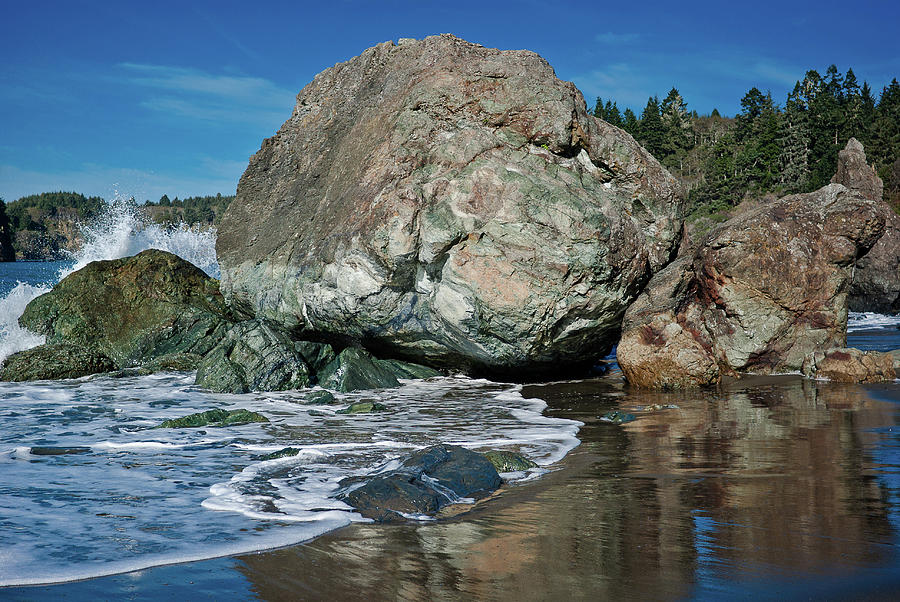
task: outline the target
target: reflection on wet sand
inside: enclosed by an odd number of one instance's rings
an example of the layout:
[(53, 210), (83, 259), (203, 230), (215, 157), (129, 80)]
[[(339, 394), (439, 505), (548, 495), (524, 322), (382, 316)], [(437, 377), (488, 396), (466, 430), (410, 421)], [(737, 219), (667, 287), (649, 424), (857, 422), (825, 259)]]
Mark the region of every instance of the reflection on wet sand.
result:
[[(551, 414), (582, 420), (581, 445), (565, 460), (563, 468), (537, 482), (514, 487), (462, 517), (434, 524), (392, 526), (356, 525), (303, 546), (240, 558), (240, 569), (265, 599), (529, 599), (615, 599), (676, 598), (695, 594), (698, 583), (705, 591), (738, 592), (742, 583), (796, 576), (810, 578), (848, 574), (861, 567), (896, 566), (897, 470), (897, 404), (874, 399), (860, 386), (819, 383), (791, 376), (740, 381), (713, 392), (666, 393), (629, 390), (614, 376), (592, 381), (528, 387), (523, 394), (548, 400)], [(612, 409), (633, 413), (638, 419), (620, 426), (602, 422), (597, 417)], [(647, 408), (675, 404), (673, 409)]]

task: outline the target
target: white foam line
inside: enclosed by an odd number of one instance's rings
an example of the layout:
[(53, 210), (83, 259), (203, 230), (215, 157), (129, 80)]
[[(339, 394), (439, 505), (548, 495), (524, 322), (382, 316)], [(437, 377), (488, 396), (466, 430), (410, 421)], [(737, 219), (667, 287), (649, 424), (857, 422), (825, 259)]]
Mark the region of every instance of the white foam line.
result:
[(268, 531), (263, 535), (252, 535), (253, 539), (228, 545), (216, 544), (215, 554), (200, 552), (180, 556), (176, 555), (147, 556), (139, 559), (117, 562), (106, 562), (90, 570), (84, 568), (68, 567), (50, 576), (8, 577), (3, 574), (2, 566), (10, 566), (15, 555), (15, 549), (0, 550), (0, 587), (40, 585), (68, 582), (137, 571), (150, 568), (246, 554), (295, 545), (315, 538), (323, 534), (347, 525), (353, 522), (353, 516), (347, 515), (338, 518), (334, 515), (326, 516), (314, 521), (305, 521), (302, 528), (298, 525), (281, 529)]
[(168, 449), (183, 449), (186, 445), (153, 441), (141, 442), (118, 443), (105, 441), (90, 446), (94, 450), (141, 450), (145, 449), (149, 450)]

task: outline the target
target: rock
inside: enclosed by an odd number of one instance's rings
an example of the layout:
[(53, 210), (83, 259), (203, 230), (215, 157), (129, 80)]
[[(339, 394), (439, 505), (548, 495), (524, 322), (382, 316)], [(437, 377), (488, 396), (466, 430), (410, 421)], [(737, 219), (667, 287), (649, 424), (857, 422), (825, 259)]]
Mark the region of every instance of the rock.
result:
[(230, 313), (218, 289), (218, 283), (191, 264), (168, 252), (152, 249), (128, 258), (94, 262), (63, 279), (52, 291), (35, 299), (29, 303), (19, 321), (23, 327), (46, 336), (47, 344), (63, 343), (85, 347), (112, 360), (114, 367), (127, 368), (170, 354), (206, 354), (225, 331)]
[(356, 348), (346, 348), (318, 374), (318, 384), (323, 387), (343, 392), (358, 390), (388, 388), (396, 387), (400, 384), (390, 365), (377, 360), (364, 350)]
[(251, 391), (271, 391), (295, 389), (308, 386), (310, 382), (309, 369), (287, 333), (279, 327), (261, 320), (250, 320), (231, 325), (217, 346), (200, 361), (195, 381), (197, 385), (217, 392), (240, 393)]
[(431, 368), (417, 364), (395, 360), (376, 360), (379, 364), (386, 367), (399, 379), (426, 379), (441, 376), (440, 372)]
[(264, 423), (269, 421), (265, 416), (245, 409), (230, 410), (215, 409), (188, 415), (180, 418), (167, 420), (155, 428), (184, 428), (237, 426), (252, 423)]
[(480, 454), (455, 446), (442, 444), (415, 452), (403, 462), (399, 470), (369, 478), (360, 486), (356, 479), (345, 479), (341, 484), (346, 490), (338, 496), (363, 516), (382, 522), (405, 520), (403, 514), (410, 515), (432, 514), (448, 504), (461, 502), (463, 498), (478, 499), (488, 495), (499, 487), (502, 482), (493, 464)]
[(336, 411), (337, 414), (349, 414), (370, 413), (387, 411), (388, 409), (385, 405), (378, 402), (370, 401), (361, 401), (350, 404), (348, 407)]
[(282, 449), (260, 457), (259, 459), (263, 461), (295, 456), (299, 454), (301, 450), (297, 448), (287, 447)]
[[(883, 313), (897, 313), (900, 309), (900, 216), (885, 203), (882, 204), (886, 222), (884, 234), (866, 255), (860, 258), (854, 271), (849, 293), (849, 310), (854, 311), (867, 311)], [(857, 192), (865, 198), (880, 202), (883, 198), (883, 184), (873, 168), (867, 164), (863, 145), (851, 137), (845, 148), (839, 152), (837, 173), (831, 180)]]
[(858, 260), (850, 287), (848, 302), (850, 311), (864, 311), (891, 314), (900, 313), (900, 216), (884, 203), (886, 220), (885, 233), (865, 256)]
[(315, 390), (315, 391), (306, 392), (303, 403), (313, 405), (329, 405), (337, 403), (335, 396), (330, 392), (326, 390)]
[(310, 338), (343, 345), (362, 345), (386, 357), (410, 359), (430, 366), (489, 373), (534, 375), (542, 370), (559, 373), (560, 366), (589, 366), (616, 342), (623, 313), (652, 274), (669, 261), (680, 240), (682, 204), (675, 179), (625, 132), (591, 116), (574, 84), (558, 80), (549, 64), (533, 52), (488, 49), (446, 34), (397, 45), (387, 42), (319, 74), (300, 93), (292, 116), (252, 159), (219, 228), (217, 242), (224, 294), (230, 301)]
[(865, 383), (893, 381), (896, 377), (894, 366), (894, 358), (892, 354), (873, 351), (863, 351), (853, 348), (834, 348), (824, 351), (816, 351), (807, 356), (802, 367), (803, 374), (809, 377), (839, 382)]
[(336, 355), (332, 347), (328, 344), (310, 341), (296, 341), (294, 344), (295, 349), (302, 357), (312, 372), (317, 373), (335, 359)]
[(0, 367), (0, 381), (15, 381), (50, 380), (76, 378), (96, 373), (116, 370), (116, 364), (102, 353), (85, 346), (66, 343), (54, 343), (40, 346), (10, 355)]
[(600, 417), (601, 421), (607, 422), (618, 425), (624, 424), (636, 420), (636, 416), (634, 414), (617, 411), (611, 411)]
[(520, 454), (506, 451), (491, 451), (483, 454), (492, 464), (498, 473), (515, 472), (524, 471), (539, 465)]
[(32, 455), (47, 456), (68, 455), (90, 453), (92, 451), (90, 447), (57, 447), (42, 446), (38, 447), (31, 447), (30, 452)]
[(622, 372), (633, 386), (658, 388), (703, 386), (717, 383), (723, 375), (736, 375), (744, 372), (765, 373), (798, 371), (807, 355), (818, 349), (844, 346), (846, 334), (847, 292), (855, 261), (873, 246), (884, 231), (884, 215), (880, 204), (838, 184), (831, 184), (815, 192), (786, 197), (734, 218), (713, 230), (696, 250), (672, 263), (654, 277), (625, 315), (617, 356)]
[(840, 184), (851, 190), (858, 192), (864, 198), (879, 201), (883, 200), (883, 183), (873, 167), (867, 164), (863, 145), (851, 136), (843, 150), (838, 153), (838, 161), (836, 174), (832, 178), (830, 182)]
[(191, 371), (196, 370), (203, 357), (195, 353), (171, 353), (154, 358), (143, 366), (142, 372), (147, 373), (153, 373), (163, 371)]

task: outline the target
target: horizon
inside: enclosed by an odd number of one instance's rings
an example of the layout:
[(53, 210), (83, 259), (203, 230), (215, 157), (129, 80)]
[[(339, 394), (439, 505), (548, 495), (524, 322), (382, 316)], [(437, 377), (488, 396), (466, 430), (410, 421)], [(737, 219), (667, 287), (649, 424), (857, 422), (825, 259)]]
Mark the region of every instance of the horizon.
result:
[[(860, 82), (867, 81), (876, 97), (897, 75), (900, 53), (893, 30), (900, 17), (900, 6), (865, 0), (849, 14), (838, 2), (757, 3), (751, 11), (722, 13), (719, 2), (684, 2), (676, 13), (657, 0), (622, 9), (565, 3), (459, 3), (451, 8), (437, 3), (386, 2), (376, 7), (361, 2), (341, 1), (308, 9), (280, 1), (250, 8), (235, 2), (195, 2), (186, 8), (168, 0), (151, 5), (44, 1), (8, 7), (7, 30), (0, 41), (6, 60), (0, 71), (0, 108), (4, 135), (0, 147), (0, 197), (9, 203), (28, 195), (61, 190), (105, 198), (132, 197), (139, 201), (233, 193), (249, 159), (291, 114), (296, 94), (319, 72), (380, 42), (407, 37), (421, 38), (445, 32), (492, 48), (534, 50), (549, 62), (560, 79), (572, 81), (583, 94), (589, 110), (598, 96), (639, 114), (650, 96), (663, 96), (675, 86), (693, 111), (733, 116), (739, 112), (741, 99), (751, 87), (770, 93), (778, 105), (810, 68), (822, 72), (834, 63), (842, 74), (852, 67)], [(843, 32), (864, 32), (866, 44), (833, 42), (857, 39), (834, 31), (837, 22)]]

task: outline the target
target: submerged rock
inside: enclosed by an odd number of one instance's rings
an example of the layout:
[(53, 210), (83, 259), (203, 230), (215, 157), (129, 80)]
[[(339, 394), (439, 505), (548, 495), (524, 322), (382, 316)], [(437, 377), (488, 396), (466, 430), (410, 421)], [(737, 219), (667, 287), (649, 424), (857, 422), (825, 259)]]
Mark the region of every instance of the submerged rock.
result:
[(309, 368), (287, 333), (277, 326), (260, 320), (250, 320), (231, 325), (218, 343), (199, 363), (195, 381), (197, 385), (217, 392), (242, 393), (253, 391), (275, 391), (301, 388), (310, 385)]
[(574, 84), (558, 80), (549, 64), (529, 51), (498, 51), (443, 35), (395, 45), (387, 41), (319, 74), (300, 93), (292, 116), (252, 159), (218, 230), (217, 251), (223, 275), (223, 292), (233, 302), (309, 337), (341, 344), (360, 343), (387, 356), (413, 359), (435, 367), (534, 376), (538, 370), (559, 372), (559, 367), (589, 365), (614, 345), (623, 312), (652, 274), (668, 262), (680, 237), (682, 204), (675, 179), (627, 133), (591, 116)]
[(10, 355), (0, 367), (0, 381), (20, 381), (67, 379), (80, 377), (116, 369), (116, 364), (103, 353), (85, 346), (66, 343), (54, 343), (40, 346)]
[[(59, 357), (60, 361), (48, 366), (46, 371), (40, 371), (37, 364), (28, 374), (30, 378), (63, 378), (67, 361), (49, 346), (66, 345), (83, 349), (69, 360), (71, 372), (83, 374), (136, 366), (171, 354), (192, 354), (199, 356), (207, 353), (224, 333), (231, 313), (225, 305), (216, 281), (188, 262), (168, 252), (152, 249), (127, 258), (94, 262), (66, 277), (49, 292), (30, 302), (19, 320), (20, 324), (34, 332), (45, 335), (47, 345), (29, 351), (31, 357)], [(15, 355), (7, 359), (7, 364), (21, 362)], [(85, 354), (97, 358), (91, 362), (82, 361)], [(112, 365), (100, 360), (101, 356), (109, 359)]]
[(507, 451), (491, 451), (483, 454), (491, 463), (499, 473), (524, 471), (539, 465), (520, 454)]
[(337, 414), (351, 414), (368, 413), (383, 412), (388, 410), (387, 406), (378, 402), (370, 401), (361, 401), (350, 404), (348, 407), (336, 411)]
[(803, 374), (810, 377), (840, 382), (865, 383), (893, 381), (896, 377), (894, 365), (894, 356), (889, 352), (863, 351), (853, 348), (834, 348), (824, 351), (817, 351), (808, 355), (803, 364), (802, 369)]
[(831, 184), (815, 192), (785, 197), (735, 218), (712, 231), (696, 250), (680, 258), (656, 275), (626, 314), (616, 356), (623, 373), (631, 385), (656, 388), (701, 386), (717, 383), (723, 375), (798, 371), (807, 355), (818, 349), (845, 345), (847, 314), (847, 291), (856, 260), (873, 246), (885, 230), (883, 206), (839, 184)]
[(155, 428), (186, 428), (209, 427), (222, 427), (242, 425), (252, 423), (264, 423), (269, 421), (265, 416), (245, 409), (230, 410), (215, 409), (188, 415), (180, 418), (167, 420)]
[(93, 450), (89, 447), (61, 447), (39, 446), (29, 448), (32, 455), (43, 456), (69, 455), (90, 453)]
[(499, 474), (490, 461), (480, 454), (455, 446), (442, 444), (415, 452), (402, 462), (401, 469), (365, 479), (361, 486), (356, 479), (345, 479), (341, 484), (347, 489), (338, 496), (364, 516), (380, 522), (390, 522), (404, 520), (409, 516), (433, 514), (446, 505), (460, 502), (465, 498), (478, 499), (490, 494), (502, 484)]
[(637, 420), (634, 414), (618, 411), (611, 411), (599, 417), (601, 421), (608, 422), (613, 424), (620, 425)]
[(282, 449), (265, 455), (260, 457), (259, 459), (264, 461), (278, 459), (288, 457), (293, 457), (299, 454), (301, 450), (297, 448), (287, 447)]

